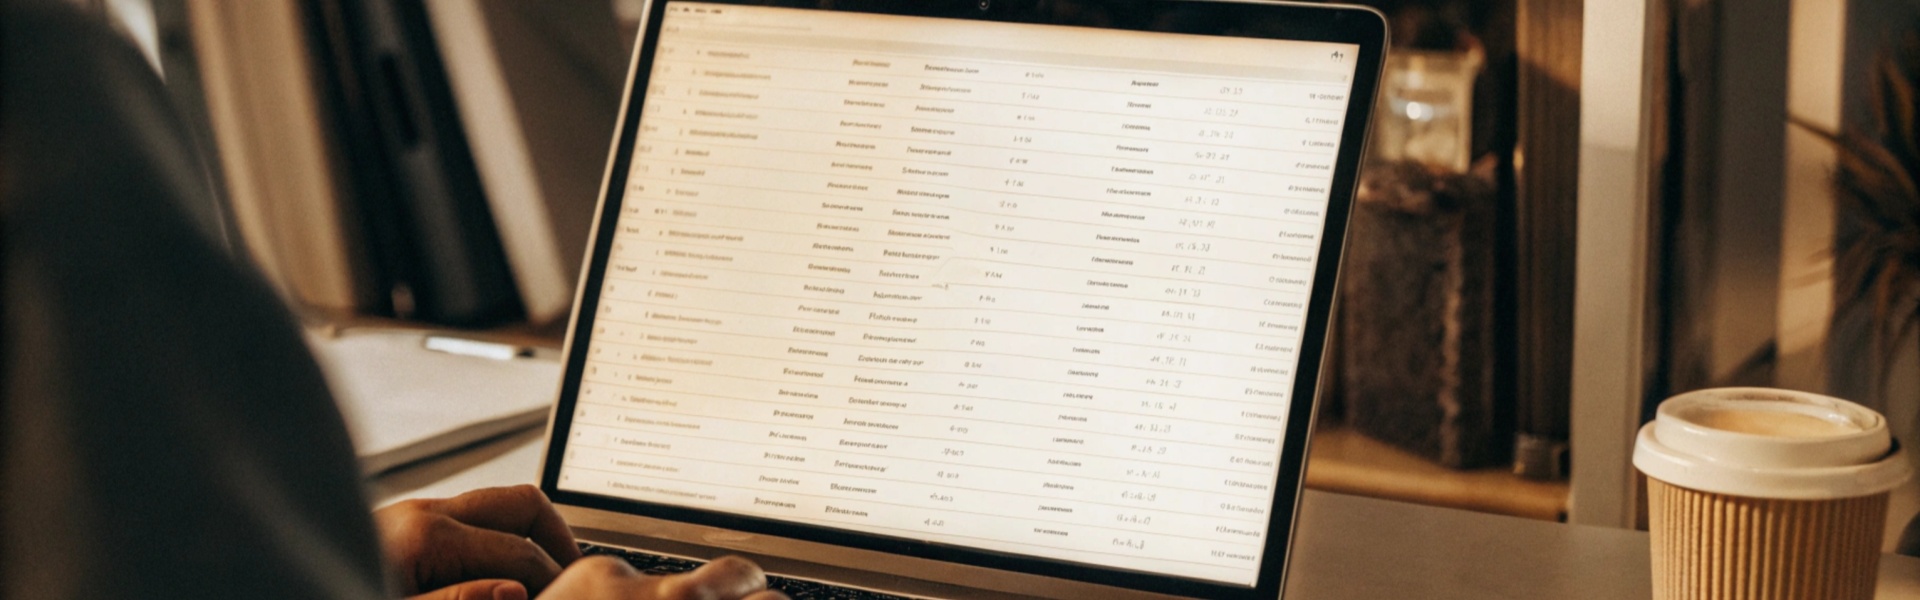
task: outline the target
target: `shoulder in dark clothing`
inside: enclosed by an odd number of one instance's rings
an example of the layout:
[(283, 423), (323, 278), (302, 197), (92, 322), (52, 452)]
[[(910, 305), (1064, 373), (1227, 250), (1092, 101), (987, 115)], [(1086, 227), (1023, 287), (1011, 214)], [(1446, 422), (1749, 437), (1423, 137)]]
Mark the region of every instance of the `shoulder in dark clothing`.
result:
[(215, 249), (179, 210), (209, 194), (197, 162), (155, 76), (137, 52), (103, 26), (57, 2), (0, 2), (0, 267), (4, 320), (0, 325), (0, 553), (0, 598), (153, 598), (174, 597), (361, 598), (385, 596), (378, 548), (344, 427), (289, 315), (260, 278)]

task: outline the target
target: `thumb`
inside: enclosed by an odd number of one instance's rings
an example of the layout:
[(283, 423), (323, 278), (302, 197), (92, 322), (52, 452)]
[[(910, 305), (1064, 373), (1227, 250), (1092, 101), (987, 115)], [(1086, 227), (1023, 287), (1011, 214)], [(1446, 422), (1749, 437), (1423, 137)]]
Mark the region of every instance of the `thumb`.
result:
[(529, 594), (525, 587), (517, 581), (502, 579), (486, 579), (470, 581), (448, 586), (409, 598), (409, 600), (527, 600)]

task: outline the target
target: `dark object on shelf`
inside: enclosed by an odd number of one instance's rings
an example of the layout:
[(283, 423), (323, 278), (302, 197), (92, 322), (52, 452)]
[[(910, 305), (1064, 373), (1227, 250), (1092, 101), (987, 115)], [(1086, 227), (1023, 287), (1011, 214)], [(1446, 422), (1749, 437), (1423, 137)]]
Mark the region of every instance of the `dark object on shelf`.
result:
[[(1513, 449), (1513, 472), (1517, 475), (1537, 480), (1565, 480), (1570, 475), (1570, 444), (1565, 439), (1552, 437), (1527, 431), (1525, 423), (1517, 423)], [(1517, 413), (1516, 421), (1520, 420)]]
[(1337, 374), (1346, 420), (1355, 430), (1459, 469), (1500, 464), (1511, 449), (1512, 409), (1497, 402), (1493, 329), (1495, 190), (1489, 178), (1470, 174), (1441, 173), (1411, 163), (1380, 163), (1364, 168), (1342, 275)]
[(355, 201), (373, 241), (372, 255), (394, 299), (391, 311), (397, 316), (448, 325), (487, 325), (524, 317), (524, 310), (463, 131), (424, 9), (419, 0), (331, 0), (314, 4), (335, 97)]

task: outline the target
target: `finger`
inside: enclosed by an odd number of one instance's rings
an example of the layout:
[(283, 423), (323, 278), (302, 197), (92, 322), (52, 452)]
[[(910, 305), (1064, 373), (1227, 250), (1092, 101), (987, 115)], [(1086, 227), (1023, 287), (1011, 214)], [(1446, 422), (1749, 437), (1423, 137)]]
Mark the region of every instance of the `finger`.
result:
[(733, 555), (716, 559), (689, 573), (661, 578), (658, 585), (659, 597), (665, 599), (698, 598), (733, 599), (764, 590), (766, 583), (764, 572), (753, 562)]
[(544, 494), (533, 484), (475, 490), (452, 498), (435, 501), (432, 508), (457, 520), (475, 526), (529, 538), (541, 547), (559, 564), (568, 564), (582, 556), (570, 529)]
[(754, 593), (743, 598), (740, 600), (790, 600), (788, 596), (780, 591), (770, 590), (762, 590), (762, 591)]
[(510, 580), (475, 580), (445, 587), (423, 594), (412, 596), (407, 600), (527, 600), (529, 591), (521, 584)]
[(436, 526), (443, 528), (432, 536), (438, 546), (418, 559), (416, 566), (425, 575), (419, 578), (423, 588), (481, 578), (501, 578), (514, 580), (533, 590), (543, 589), (560, 573), (561, 567), (540, 547), (528, 539), (512, 534), (462, 524), (449, 519)]

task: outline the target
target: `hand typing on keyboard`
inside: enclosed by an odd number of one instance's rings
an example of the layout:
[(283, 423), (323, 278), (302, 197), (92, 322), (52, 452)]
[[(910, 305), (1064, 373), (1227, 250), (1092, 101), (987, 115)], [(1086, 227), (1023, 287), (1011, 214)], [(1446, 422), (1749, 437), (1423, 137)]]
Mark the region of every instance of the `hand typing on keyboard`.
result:
[(766, 576), (755, 563), (735, 557), (720, 558), (690, 572), (668, 575), (645, 575), (617, 557), (583, 557), (573, 535), (546, 497), (534, 486), (481, 489), (452, 498), (400, 502), (374, 513), (390, 570), (402, 593), (418, 600), (524, 600), (537, 593), (541, 599), (564, 600), (618, 599), (627, 600), (780, 600), (786, 595), (766, 589)]
[(780, 592), (765, 589), (766, 577), (758, 566), (742, 558), (729, 556), (714, 560), (690, 572), (668, 575), (643, 575), (624, 560), (610, 556), (591, 556), (578, 561), (565, 570), (540, 597), (545, 598), (626, 600), (648, 599), (784, 600), (788, 597)]
[[(907, 597), (872, 590), (850, 587), (810, 580), (776, 575), (764, 575), (766, 587), (797, 600), (912, 600)], [(728, 561), (745, 562), (733, 557), (724, 557), (708, 563), (698, 560), (672, 557), (641, 551), (586, 544), (582, 544), (582, 550), (589, 558), (608, 557), (618, 558), (643, 573), (657, 575), (704, 571), (712, 565)], [(754, 600), (760, 600), (763, 596), (749, 596)], [(737, 568), (729, 565), (727, 569)]]

